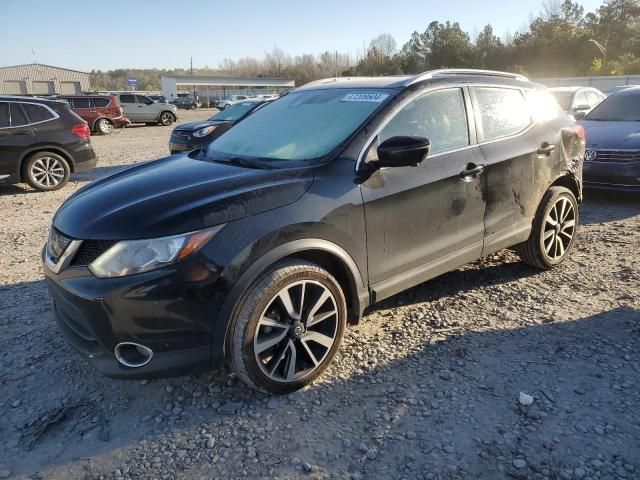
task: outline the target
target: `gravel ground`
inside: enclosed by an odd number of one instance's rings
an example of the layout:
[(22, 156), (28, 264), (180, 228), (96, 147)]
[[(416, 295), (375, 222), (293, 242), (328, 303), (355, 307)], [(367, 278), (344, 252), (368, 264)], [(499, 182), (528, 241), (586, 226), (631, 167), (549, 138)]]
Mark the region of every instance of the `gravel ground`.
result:
[[(119, 381), (103, 378), (68, 347), (56, 331), (38, 257), (53, 215), (64, 199), (86, 182), (136, 162), (165, 155), (170, 127), (133, 127), (107, 137), (92, 138), (100, 162), (96, 171), (75, 175), (67, 187), (54, 193), (35, 193), (23, 185), (0, 187), (0, 450), (0, 478), (95, 479), (325, 478), (342, 479), (640, 479), (640, 196), (589, 194), (581, 209), (582, 224), (572, 257), (555, 271), (540, 273), (520, 263), (514, 254), (506, 250), (407, 291), (373, 308), (358, 326), (348, 328), (340, 353), (323, 378), (306, 390), (282, 397), (271, 397), (248, 390), (234, 378), (223, 375), (150, 381)], [(181, 112), (184, 121), (207, 117), (212, 111)]]

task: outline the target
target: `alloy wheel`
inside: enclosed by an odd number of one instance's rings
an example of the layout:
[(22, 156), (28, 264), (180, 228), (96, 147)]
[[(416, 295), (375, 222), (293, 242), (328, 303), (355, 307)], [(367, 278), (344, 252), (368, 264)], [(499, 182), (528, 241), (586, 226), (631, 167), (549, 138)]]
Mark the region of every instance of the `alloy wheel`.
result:
[(338, 329), (338, 309), (336, 300), (332, 292), (320, 282), (309, 280), (303, 280), (285, 286), (271, 299), (261, 315), (255, 330), (253, 343), (255, 359), (261, 370), (271, 380), (282, 383), (288, 383), (300, 380), (314, 372), (322, 363), (329, 353), (336, 340)]
[(108, 120), (104, 119), (101, 119), (99, 125), (99, 129), (101, 133), (105, 134), (109, 134), (112, 132), (113, 126)]
[(161, 123), (165, 126), (167, 126), (171, 124), (173, 120), (172, 114), (166, 113), (161, 116)]
[(546, 216), (542, 236), (542, 241), (546, 255), (553, 260), (558, 260), (564, 256), (571, 244), (575, 232), (576, 222), (576, 211), (571, 201), (565, 197), (560, 197), (553, 205)]
[(65, 168), (59, 159), (46, 156), (36, 160), (31, 167), (31, 177), (36, 184), (44, 188), (50, 188), (58, 185), (65, 179)]

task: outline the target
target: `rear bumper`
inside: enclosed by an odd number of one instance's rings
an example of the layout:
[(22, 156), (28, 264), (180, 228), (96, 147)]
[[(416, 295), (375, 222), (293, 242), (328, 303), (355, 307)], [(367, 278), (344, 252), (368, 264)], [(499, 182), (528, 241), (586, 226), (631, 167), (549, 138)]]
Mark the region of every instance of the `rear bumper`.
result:
[(594, 162), (584, 161), (583, 172), (584, 188), (591, 188), (634, 191), (640, 190), (640, 162), (617, 163), (615, 162)]
[(73, 164), (73, 172), (81, 172), (95, 167), (97, 163), (96, 156), (91, 144), (87, 139), (86, 143), (83, 142), (71, 149), (69, 151)]

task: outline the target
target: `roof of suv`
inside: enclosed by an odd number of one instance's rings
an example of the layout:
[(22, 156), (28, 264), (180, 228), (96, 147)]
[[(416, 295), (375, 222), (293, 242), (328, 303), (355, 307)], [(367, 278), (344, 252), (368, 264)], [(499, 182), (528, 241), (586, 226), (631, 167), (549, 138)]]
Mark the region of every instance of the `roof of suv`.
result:
[(55, 103), (59, 104), (61, 103), (66, 104), (66, 102), (62, 100), (52, 99), (40, 97), (24, 96), (16, 96), (0, 95), (0, 100), (9, 101), (17, 101), (39, 103)]
[(435, 80), (463, 81), (470, 83), (491, 83), (513, 85), (538, 86), (521, 75), (512, 73), (486, 70), (464, 69), (443, 69), (429, 71), (416, 75), (409, 75), (374, 77), (341, 77), (324, 79), (311, 82), (295, 89), (295, 91), (312, 90), (336, 88), (378, 88), (401, 89), (417, 84)]

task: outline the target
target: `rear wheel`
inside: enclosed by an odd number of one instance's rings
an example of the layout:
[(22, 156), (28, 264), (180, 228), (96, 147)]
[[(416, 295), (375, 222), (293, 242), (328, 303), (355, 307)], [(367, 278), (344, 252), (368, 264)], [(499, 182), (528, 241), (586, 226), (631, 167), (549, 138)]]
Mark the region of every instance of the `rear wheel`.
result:
[(175, 119), (174, 115), (170, 112), (162, 112), (159, 119), (160, 123), (164, 126), (168, 126), (172, 124), (175, 120)]
[(105, 135), (111, 134), (113, 130), (113, 124), (108, 119), (104, 118), (97, 120), (96, 127), (96, 129), (100, 134)]
[(532, 231), (528, 240), (516, 247), (516, 251), (524, 262), (541, 269), (550, 269), (562, 263), (568, 256), (573, 245), (579, 220), (579, 214), (577, 201), (572, 191), (564, 187), (555, 186), (549, 189), (544, 196), (534, 220)]
[(65, 159), (59, 155), (52, 152), (38, 152), (31, 155), (24, 166), (23, 175), (28, 184), (34, 189), (42, 191), (53, 191), (61, 188), (68, 182), (70, 174), (70, 169), (69, 165)]
[(346, 302), (341, 287), (329, 272), (312, 263), (300, 261), (279, 264), (259, 278), (245, 295), (232, 320), (227, 341), (227, 361), (238, 376), (251, 387), (271, 393), (286, 393), (302, 388), (322, 373), (331, 362), (339, 347), (346, 321)]

